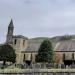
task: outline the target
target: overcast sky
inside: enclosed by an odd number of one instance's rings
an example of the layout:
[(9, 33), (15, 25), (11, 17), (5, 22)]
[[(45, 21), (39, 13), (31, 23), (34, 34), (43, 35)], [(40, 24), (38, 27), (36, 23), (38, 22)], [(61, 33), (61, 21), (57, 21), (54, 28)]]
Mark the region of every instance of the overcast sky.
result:
[(14, 35), (23, 35), (30, 38), (35, 37), (50, 37), (58, 35), (73, 34), (75, 34), (75, 0), (0, 0), (0, 43), (1, 43), (5, 41), (7, 32), (7, 28), (10, 22), (11, 18), (13, 19), (14, 29)]

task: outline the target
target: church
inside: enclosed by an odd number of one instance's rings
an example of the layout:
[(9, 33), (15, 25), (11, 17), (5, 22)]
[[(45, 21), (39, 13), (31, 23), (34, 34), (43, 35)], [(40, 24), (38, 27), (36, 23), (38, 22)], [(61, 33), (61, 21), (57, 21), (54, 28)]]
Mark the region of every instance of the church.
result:
[[(7, 36), (6, 36), (6, 44), (10, 44), (15, 49), (15, 53), (16, 53), (16, 62), (17, 64), (22, 64), (25, 63), (26, 61), (29, 61), (34, 63), (35, 62), (35, 56), (37, 53), (34, 49), (38, 49), (38, 46), (40, 46), (41, 43), (39, 44), (38, 43), (33, 43), (26, 37), (21, 35), (13, 35), (13, 31), (14, 31), (14, 25), (13, 25), (13, 21), (11, 20), (11, 21), (8, 27), (8, 32), (7, 32)], [(32, 50), (30, 50), (31, 48)], [(36, 45), (34, 46), (34, 45)], [(35, 48), (34, 48), (35, 47)], [(32, 48), (33, 48), (33, 49)]]
[[(6, 44), (10, 44), (15, 50), (16, 56), (16, 63), (18, 64), (22, 64), (29, 61), (29, 62), (34, 63), (35, 63), (35, 58), (38, 53), (38, 50), (40, 46), (41, 42), (38, 42), (32, 41), (29, 39), (27, 39), (29, 38), (22, 35), (13, 35), (14, 27), (12, 19), (8, 27), (8, 30), (6, 38)], [(75, 39), (70, 39), (72, 40), (66, 40), (57, 42), (54, 48), (53, 47), (54, 51), (54, 55), (55, 63), (60, 64), (65, 63), (63, 64), (70, 65), (73, 63), (75, 63)]]

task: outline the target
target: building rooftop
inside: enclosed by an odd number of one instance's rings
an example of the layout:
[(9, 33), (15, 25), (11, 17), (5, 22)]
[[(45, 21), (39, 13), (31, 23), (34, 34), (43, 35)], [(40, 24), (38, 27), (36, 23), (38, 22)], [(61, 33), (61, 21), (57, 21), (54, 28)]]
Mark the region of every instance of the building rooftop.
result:
[(28, 38), (22, 35), (14, 35), (13, 38), (19, 38), (28, 39)]
[(68, 52), (75, 51), (75, 40), (65, 40), (67, 41), (62, 41), (57, 43), (54, 49), (54, 51), (55, 51)]
[(31, 52), (29, 53), (34, 52), (38, 52), (39, 49), (42, 42), (43, 41), (35, 41), (29, 40), (29, 43), (27, 49), (23, 52)]
[(14, 28), (14, 27), (13, 23), (12, 18), (8, 27)]
[(40, 46), (41, 42), (29, 42), (29, 44), (25, 52), (38, 52), (38, 50)]

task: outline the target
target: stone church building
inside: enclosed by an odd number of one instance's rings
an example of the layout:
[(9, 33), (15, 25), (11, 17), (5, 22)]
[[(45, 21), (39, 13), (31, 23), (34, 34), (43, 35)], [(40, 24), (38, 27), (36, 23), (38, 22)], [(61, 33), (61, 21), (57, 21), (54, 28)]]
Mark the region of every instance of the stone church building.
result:
[[(8, 26), (8, 32), (7, 31), (6, 44), (10, 44), (15, 49), (15, 53), (16, 53), (16, 62), (17, 64), (21, 64), (27, 61), (30, 61), (34, 63), (35, 62), (35, 54), (37, 53), (34, 50), (30, 50), (32, 46), (33, 43), (30, 42), (30, 40), (26, 37), (21, 35), (13, 35), (13, 31), (14, 31), (14, 25), (13, 25), (13, 21), (11, 20), (10, 24), (9, 24), (9, 26)], [(34, 43), (36, 45), (36, 44), (38, 45), (37, 43)], [(37, 49), (37, 47), (35, 47), (35, 49)], [(39, 46), (41, 46), (39, 45)], [(34, 49), (34, 48), (33, 48)], [(30, 51), (29, 51), (30, 50)]]
[[(41, 42), (38, 42), (32, 41), (26, 37), (21, 35), (13, 35), (14, 27), (12, 19), (8, 27), (8, 30), (6, 39), (6, 43), (11, 45), (15, 50), (16, 54), (16, 63), (18, 64), (22, 64), (28, 61), (33, 62), (31, 63), (35, 63), (35, 57), (37, 53), (38, 55), (38, 50), (40, 46)], [(72, 39), (72, 40), (59, 41), (54, 48), (54, 55), (55, 63), (60, 64), (65, 63), (63, 64), (69, 65), (75, 62), (75, 40)]]

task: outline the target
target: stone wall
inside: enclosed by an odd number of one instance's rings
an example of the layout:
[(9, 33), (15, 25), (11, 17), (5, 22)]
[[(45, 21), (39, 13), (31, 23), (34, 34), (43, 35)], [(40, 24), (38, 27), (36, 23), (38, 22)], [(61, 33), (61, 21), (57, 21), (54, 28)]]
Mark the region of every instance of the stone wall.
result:
[(70, 69), (56, 69), (58, 70), (52, 69), (54, 70), (48, 69), (49, 70), (45, 69), (31, 69), (27, 70), (29, 69), (26, 69), (22, 70), (18, 71), (20, 70), (15, 71), (15, 69), (13, 73), (12, 71), (14, 70), (10, 71), (12, 72), (8, 71), (9, 72), (4, 71), (1, 73), (0, 71), (0, 75), (75, 75), (75, 69), (71, 70), (73, 69), (68, 70)]
[[(24, 53), (23, 55), (21, 52), (21, 51), (25, 51), (25, 50), (28, 46), (28, 39), (22, 38), (18, 38), (17, 36), (17, 38), (13, 38), (13, 45), (12, 45), (15, 50), (16, 54), (16, 63), (18, 64), (22, 64), (23, 62)], [(16, 43), (15, 44), (15, 39), (16, 39)]]
[(49, 73), (43, 72), (44, 73), (36, 72), (34, 73), (20, 73), (16, 74), (18, 73), (12, 73), (14, 74), (10, 73), (6, 74), (7, 73), (3, 74), (0, 74), (1, 75), (75, 75), (75, 73), (63, 72), (57, 73), (53, 73), (47, 72)]
[(28, 73), (8, 73), (0, 74), (1, 75), (75, 75), (75, 72), (70, 72), (72, 73), (68, 72), (54, 72), (56, 73), (50, 72), (32, 72)]

